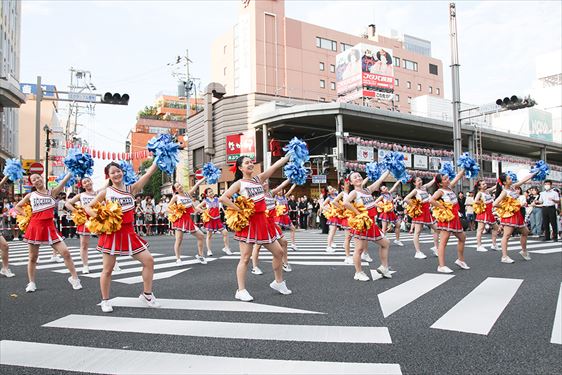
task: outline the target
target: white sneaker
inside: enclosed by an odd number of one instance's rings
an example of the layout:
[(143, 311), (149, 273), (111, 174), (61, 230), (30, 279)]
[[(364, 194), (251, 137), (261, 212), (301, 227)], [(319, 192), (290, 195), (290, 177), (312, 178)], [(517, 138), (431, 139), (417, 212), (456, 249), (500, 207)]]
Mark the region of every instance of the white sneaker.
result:
[(200, 264), (206, 265), (207, 264), (207, 260), (202, 256), (197, 255), (195, 256), (197, 260), (198, 260)]
[(470, 268), (464, 261), (460, 261), (458, 258), (454, 263), (461, 268), (465, 270), (471, 269)]
[(16, 275), (8, 268), (4, 268), (0, 269), (0, 275), (2, 275), (8, 278), (14, 277)]
[(232, 255), (233, 254), (231, 250), (229, 249), (231, 248), (225, 247), (221, 250), (226, 254), (228, 255)]
[(291, 272), (292, 270), (291, 266), (288, 264), (283, 264), (282, 268), (283, 270), (283, 271), (287, 272)]
[(491, 244), (491, 249), (497, 251), (501, 251), (501, 248), (497, 247), (494, 243), (492, 246)]
[(336, 251), (334, 247), (327, 246), (326, 248), (326, 252), (329, 253), (334, 253)]
[(116, 262), (113, 269), (113, 272), (120, 272), (121, 270), (121, 269), (118, 263)]
[(90, 272), (89, 270), (89, 266), (87, 265), (83, 265), (82, 270), (82, 274), (89, 274)]
[(394, 240), (393, 243), (397, 245), (398, 246), (404, 247), (403, 246), (405, 245), (399, 240)]
[(213, 255), (212, 251), (210, 250), (208, 250), (207, 253), (207, 257), (212, 257)]
[(60, 263), (59, 258), (60, 260), (60, 256), (57, 255), (57, 256), (52, 255), (49, 260), (49, 262), (53, 263), (57, 262), (55, 263)]
[(181, 266), (183, 263), (182, 259), (176, 259), (176, 263), (175, 261), (176, 266)]
[(58, 263), (63, 263), (64, 261), (64, 259), (59, 255), (57, 255), (53, 258), (55, 258), (55, 262)]
[(34, 292), (35, 292), (37, 288), (35, 282), (29, 282), (26, 287), (25, 290), (27, 293)]
[(337, 243), (334, 242), (333, 246), (332, 244), (332, 248), (336, 249), (338, 247)]
[(297, 251), (298, 249), (299, 248), (295, 245), (297, 244), (293, 244), (289, 247), (294, 251)]
[(346, 256), (344, 260), (344, 264), (351, 265), (353, 265), (354, 264), (353, 259), (353, 257), (351, 256)]
[(478, 252), (487, 252), (488, 250), (483, 246), (478, 246), (476, 250)]
[(435, 246), (430, 249), (435, 257), (438, 257), (438, 250)]
[(248, 302), (253, 301), (253, 298), (246, 289), (242, 289), (244, 290), (237, 290), (235, 294), (235, 299), (242, 300), (240, 301)]
[(252, 274), (257, 275), (262, 275), (263, 273), (263, 271), (258, 267), (253, 267), (251, 271)]
[(143, 293), (142, 292), (139, 296), (139, 300), (142, 302), (143, 302), (149, 307), (153, 308), (157, 308), (161, 307), (160, 303), (156, 300), (156, 297), (152, 294), (150, 299), (147, 299), (145, 294)]
[(82, 286), (79, 278), (73, 278), (71, 275), (68, 279), (68, 282), (73, 286), (71, 287), (75, 290), (79, 290), (82, 289)]
[(367, 253), (366, 251), (362, 253), (361, 258), (363, 260), (370, 263), (371, 262), (373, 262), (373, 260), (368, 253), (368, 251)]
[(20, 241), (19, 240), (19, 238), (17, 237), (15, 237), (11, 240), (14, 242)]
[(111, 305), (108, 300), (102, 300), (100, 304), (100, 305), (102, 312), (107, 313), (113, 312), (113, 309)]
[(528, 252), (520, 251), (519, 253), (523, 258), (524, 259), (528, 261), (532, 260), (531, 259), (530, 254), (529, 256)]
[(437, 272), (444, 273), (453, 273), (453, 270), (452, 270), (448, 267), (447, 266), (439, 267), (438, 265)]
[(376, 269), (377, 272), (383, 276), (383, 278), (392, 278), (392, 274), (391, 276), (389, 267), (386, 267), (382, 265)]
[(507, 257), (502, 257), (501, 259), (501, 263), (511, 264), (514, 263), (514, 259), (513, 261), (509, 256), (505, 256)]
[(417, 259), (426, 259), (427, 257), (423, 252), (419, 251), (417, 252), (416, 252), (414, 257)]
[(271, 284), (270, 282), (270, 287), (275, 290), (284, 295), (289, 295), (293, 292), (287, 288), (285, 281), (283, 281), (280, 283), (278, 283), (274, 280)]
[(371, 280), (369, 278), (364, 272), (356, 272), (354, 276), (354, 280), (366, 282)]

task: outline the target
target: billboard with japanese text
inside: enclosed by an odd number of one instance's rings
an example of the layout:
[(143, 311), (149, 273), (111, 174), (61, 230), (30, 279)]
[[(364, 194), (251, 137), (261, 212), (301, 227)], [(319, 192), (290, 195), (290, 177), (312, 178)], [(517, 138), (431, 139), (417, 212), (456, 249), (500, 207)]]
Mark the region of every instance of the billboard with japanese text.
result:
[(226, 136), (226, 149), (227, 163), (232, 164), (236, 162), (236, 159), (242, 155), (249, 156), (255, 163), (255, 134), (247, 132), (249, 133), (232, 135)]

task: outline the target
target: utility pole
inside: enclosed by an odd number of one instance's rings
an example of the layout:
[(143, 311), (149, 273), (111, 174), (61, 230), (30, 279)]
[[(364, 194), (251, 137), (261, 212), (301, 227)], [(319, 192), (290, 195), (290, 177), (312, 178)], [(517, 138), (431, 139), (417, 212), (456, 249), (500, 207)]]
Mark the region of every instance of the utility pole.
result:
[(187, 144), (186, 162), (188, 169), (188, 179), (187, 184), (189, 189), (191, 185), (190, 183), (191, 167), (189, 163), (190, 157), (189, 159), (189, 154), (190, 144), (188, 134), (189, 123), (190, 105), (190, 93), (192, 85), (190, 79), (189, 64), (190, 62), (188, 49), (186, 49), (186, 53), (185, 57), (186, 61), (186, 129), (185, 133), (184, 138)]
[(49, 161), (50, 141), (50, 134), (51, 130), (49, 128), (47, 124), (45, 124), (43, 128), (46, 134), (46, 140), (45, 147), (46, 145), (45, 152), (45, 187), (48, 188), (49, 168)]
[(35, 131), (35, 160), (38, 161), (40, 160), (40, 145), (41, 123), (41, 103), (43, 95), (42, 91), (41, 82), (41, 76), (37, 76), (36, 93), (35, 97), (36, 101), (36, 108)]
[(456, 21), (456, 7), (455, 3), (450, 3), (449, 6), (450, 15), (449, 22), (450, 35), (451, 51), (451, 62), (452, 84), (453, 126), (453, 137), (454, 161), (457, 162), (462, 152), (462, 139), (460, 115), (460, 89), (459, 68), (460, 66), (458, 56), (457, 26)]

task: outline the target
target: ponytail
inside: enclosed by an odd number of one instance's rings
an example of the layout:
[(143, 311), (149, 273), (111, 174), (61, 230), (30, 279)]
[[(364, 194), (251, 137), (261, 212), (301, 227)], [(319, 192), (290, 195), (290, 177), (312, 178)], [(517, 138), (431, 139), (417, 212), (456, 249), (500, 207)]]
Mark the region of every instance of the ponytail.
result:
[(234, 182), (235, 182), (243, 178), (243, 174), (240, 168), (242, 165), (244, 159), (248, 157), (243, 155), (236, 160), (235, 165), (236, 171), (235, 169), (234, 176)]
[(501, 173), (503, 174), (500, 174), (497, 180), (496, 188), (495, 193), (496, 200), (501, 193), (503, 189), (503, 186), (506, 180), (507, 175), (505, 173)]

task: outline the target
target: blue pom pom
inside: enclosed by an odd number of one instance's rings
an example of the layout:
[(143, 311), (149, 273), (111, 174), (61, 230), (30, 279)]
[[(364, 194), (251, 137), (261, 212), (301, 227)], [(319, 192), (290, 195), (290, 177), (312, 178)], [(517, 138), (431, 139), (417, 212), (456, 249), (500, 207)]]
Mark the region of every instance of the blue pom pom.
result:
[(465, 170), (465, 174), (467, 178), (475, 178), (479, 175), (480, 168), (478, 164), (474, 158), (472, 158), (468, 152), (464, 152), (459, 158), (457, 162), (457, 165)]
[(64, 163), (73, 176), (80, 178), (92, 175), (94, 162), (92, 156), (86, 153), (81, 153), (79, 149), (70, 149), (67, 155), (64, 160)]
[(371, 162), (366, 164), (366, 168), (365, 169), (367, 176), (370, 181), (375, 181), (379, 179), (382, 174), (385, 170), (383, 164), (375, 162)]
[(6, 164), (4, 168), (3, 173), (5, 176), (8, 176), (8, 179), (12, 182), (14, 182), (23, 178), (24, 170), (21, 164), (20, 160), (13, 158), (15, 159), (8, 159), (6, 160)]
[(550, 169), (547, 163), (542, 160), (539, 160), (531, 170), (530, 172), (535, 174), (532, 178), (533, 181), (543, 181), (548, 177), (546, 176), (550, 173)]
[(299, 163), (305, 162), (310, 159), (309, 154), (308, 148), (305, 142), (295, 137), (289, 142), (289, 144), (282, 149), (289, 155), (292, 162)]
[(445, 175), (449, 177), (451, 180), (455, 178), (456, 174), (456, 173), (452, 164), (453, 163), (448, 162), (444, 162), (440, 171), (439, 172), (441, 175)]
[(294, 183), (298, 185), (302, 185), (305, 184), (308, 175), (307, 170), (300, 162), (299, 164), (292, 162), (290, 162), (285, 165), (284, 170), (286, 176)]
[(123, 181), (126, 186), (131, 185), (138, 181), (138, 177), (135, 172), (131, 164), (125, 161), (120, 161), (119, 164), (123, 172)]
[[(66, 181), (65, 187), (69, 188), (73, 186), (77, 183), (76, 178), (73, 174), (67, 182)], [(59, 183), (63, 180), (66, 175), (66, 173), (63, 173), (57, 177), (55, 181), (58, 183)]]
[(149, 141), (147, 145), (148, 150), (154, 154), (154, 161), (157, 165), (159, 169), (168, 174), (173, 174), (176, 166), (179, 161), (179, 146), (175, 141), (174, 143), (171, 136), (167, 134), (160, 134)]
[(221, 175), (221, 170), (214, 165), (213, 163), (209, 162), (205, 164), (204, 164), (202, 169), (202, 173), (205, 178), (206, 178), (206, 182), (210, 184), (216, 184)]
[(384, 170), (389, 170), (394, 177), (398, 180), (403, 181), (407, 181), (411, 178), (406, 171), (406, 168), (404, 164), (404, 155), (399, 152), (392, 151), (384, 155), (381, 163)]
[(517, 176), (514, 172), (510, 171), (506, 171), (508, 172), (505, 172), (505, 174), (511, 177), (512, 183), (516, 183), (518, 180)]

